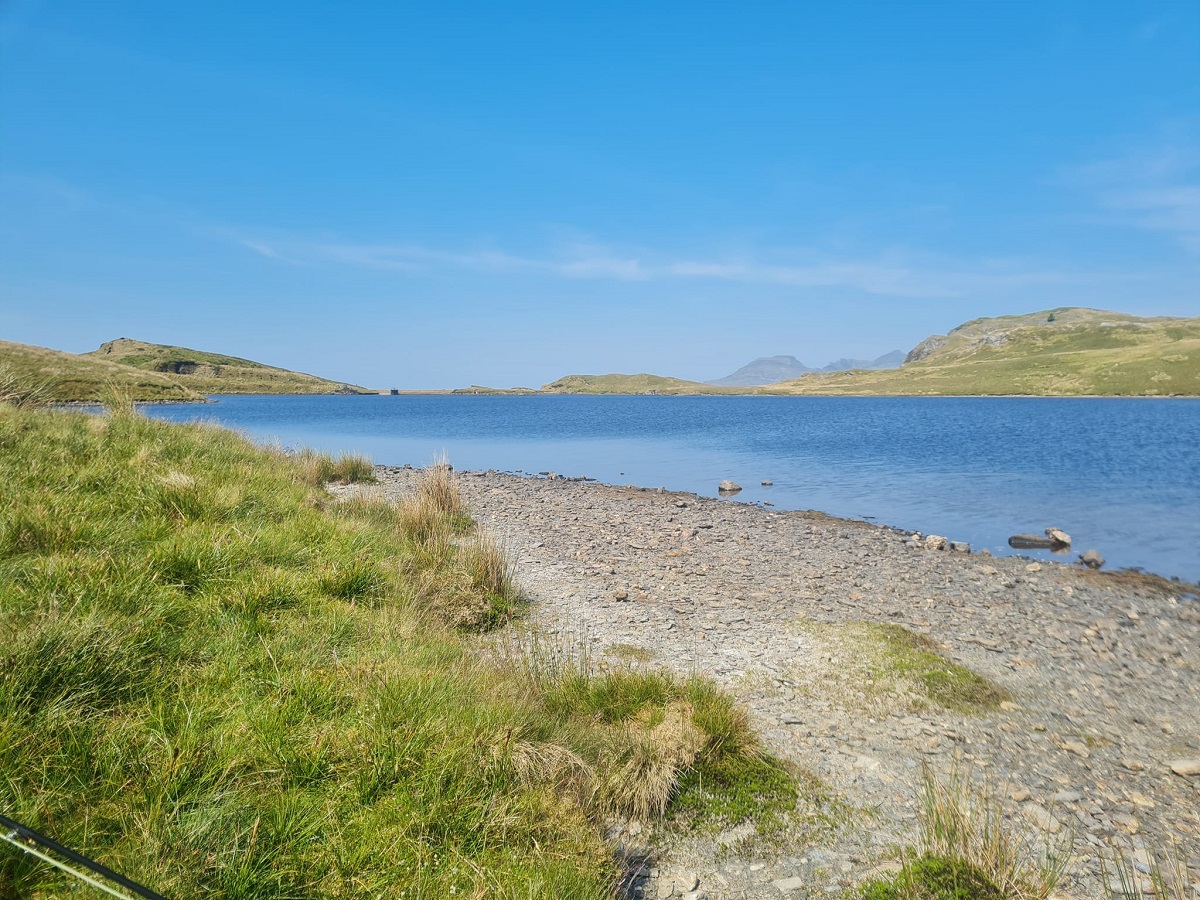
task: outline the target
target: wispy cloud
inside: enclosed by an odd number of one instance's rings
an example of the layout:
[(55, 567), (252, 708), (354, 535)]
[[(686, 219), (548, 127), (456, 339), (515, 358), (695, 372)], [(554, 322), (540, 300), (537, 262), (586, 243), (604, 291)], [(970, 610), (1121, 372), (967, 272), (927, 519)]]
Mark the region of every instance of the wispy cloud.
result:
[(1017, 259), (964, 261), (911, 252), (894, 251), (857, 257), (836, 256), (811, 248), (780, 249), (758, 256), (723, 256), (715, 254), (701, 258), (679, 258), (649, 249), (622, 252), (593, 241), (575, 243), (539, 254), (522, 254), (497, 249), (447, 250), (409, 243), (241, 237), (236, 242), (265, 257), (298, 265), (336, 265), (417, 274), (457, 270), (563, 278), (639, 282), (674, 280), (716, 281), (758, 285), (783, 285), (801, 288), (843, 287), (878, 295), (906, 298), (958, 298), (989, 291), (1040, 285), (1082, 284), (1115, 277), (1110, 273), (1091, 273), (1058, 269)]
[(1195, 139), (1195, 126), (1181, 129), (1152, 149), (1144, 150), (1078, 167), (1066, 173), (1066, 182), (1092, 192), (1098, 203), (1118, 221), (1140, 229), (1167, 233), (1191, 253), (1200, 253), (1200, 140)]

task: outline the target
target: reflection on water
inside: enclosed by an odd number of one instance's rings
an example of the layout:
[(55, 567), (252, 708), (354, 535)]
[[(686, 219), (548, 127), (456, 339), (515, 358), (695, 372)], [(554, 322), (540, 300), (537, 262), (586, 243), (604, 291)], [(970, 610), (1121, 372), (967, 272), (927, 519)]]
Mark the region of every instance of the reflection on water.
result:
[[(605, 482), (684, 490), (716, 497), (717, 482), (729, 478), (744, 486), (737, 502), (769, 502), (780, 508), (815, 509), (948, 536), (1005, 554), (1009, 535), (1058, 526), (1072, 535), (1075, 553), (1096, 546), (1113, 566), (1136, 566), (1197, 581), (1200, 574), (1200, 401), (1000, 398), (863, 398), (487, 396), (332, 397), (225, 397), (217, 405), (154, 407), (149, 414), (165, 419), (212, 419), (243, 431), (258, 440), (337, 451), (358, 450), (385, 464), (424, 464), (444, 450), (458, 468), (585, 475)], [(1049, 558), (1049, 551), (1020, 551)]]

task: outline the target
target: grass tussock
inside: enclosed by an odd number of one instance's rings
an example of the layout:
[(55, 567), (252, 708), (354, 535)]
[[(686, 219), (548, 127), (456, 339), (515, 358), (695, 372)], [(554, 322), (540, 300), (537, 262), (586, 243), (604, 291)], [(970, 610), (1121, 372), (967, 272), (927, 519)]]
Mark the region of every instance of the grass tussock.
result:
[(407, 565), (415, 603), (438, 610), (442, 618), (463, 629), (486, 631), (513, 619), (522, 597), (513, 560), (494, 535), (475, 526), (462, 505), (452, 468), (443, 456), (420, 473), (414, 490), (392, 505), (382, 497), (352, 501), (377, 506), (377, 518), (388, 521), (411, 550)]
[(1194, 900), (1195, 894), (1188, 873), (1187, 864), (1177, 847), (1165, 852), (1141, 851), (1141, 859), (1130, 859), (1114, 851), (1111, 859), (1101, 855), (1101, 870), (1107, 897), (1111, 900), (1140, 900), (1145, 897), (1154, 900)]
[[(337, 504), (313, 484), (314, 462), (255, 448), (230, 432), (204, 425), (171, 426), (119, 411), (104, 417), (0, 407), (0, 696), (0, 809), (167, 896), (231, 898), (390, 896), (609, 897), (619, 873), (598, 826), (610, 814), (649, 816), (678, 807), (682, 778), (701, 771), (707, 791), (717, 766), (761, 758), (737, 708), (708, 683), (651, 673), (597, 672), (535, 654), (523, 663), (483, 658), (476, 639), (455, 628), (455, 607), (500, 611), (513, 602), (512, 569), (495, 546), (479, 550), (477, 541), (432, 541), (403, 529), (404, 511), (372, 495)], [(64, 895), (74, 889), (66, 877), (18, 852), (0, 848), (0, 897)], [(452, 513), (442, 530), (457, 535)]]
[(466, 515), (454, 475), (453, 470), (445, 454), (440, 454), (431, 465), (423, 469), (417, 482), (415, 493), (415, 500), (418, 504), (431, 508), (452, 519)]
[(954, 769), (945, 780), (937, 778), (927, 766), (923, 773), (919, 810), (920, 850), (904, 855), (902, 869), (893, 876), (868, 882), (860, 893), (861, 900), (1045, 900), (1052, 895), (1065, 873), (1071, 845), (1069, 832), (1057, 840), (1046, 834), (1038, 841), (1013, 824), (1005, 800), (989, 784), (977, 785), (962, 770)]
[(799, 824), (800, 806), (829, 806), (819, 784), (764, 752), (753, 734), (745, 711), (707, 680), (697, 677), (680, 679), (664, 671), (594, 663), (584, 641), (535, 634), (522, 634), (507, 654), (506, 665), (524, 681), (530, 693), (547, 713), (562, 723), (590, 723), (593, 764), (585, 771), (575, 771), (569, 788), (575, 795), (589, 797), (588, 805), (602, 815), (646, 820), (666, 814), (680, 827), (708, 832), (748, 824), (756, 838), (771, 842)]
[(362, 454), (352, 453), (342, 453), (336, 457), (306, 448), (294, 454), (294, 459), (303, 480), (311, 486), (318, 487), (333, 483), (345, 484), (374, 482), (372, 461)]
[(23, 377), (8, 366), (0, 363), (0, 404), (29, 409), (44, 407), (53, 402), (53, 382), (48, 379), (28, 376)]

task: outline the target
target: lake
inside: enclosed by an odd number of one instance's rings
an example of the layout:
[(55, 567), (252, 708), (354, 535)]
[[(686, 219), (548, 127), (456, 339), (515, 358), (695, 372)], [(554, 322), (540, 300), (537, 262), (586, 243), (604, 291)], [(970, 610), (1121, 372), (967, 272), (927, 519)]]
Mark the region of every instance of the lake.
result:
[[(169, 420), (207, 419), (244, 432), (258, 441), (368, 454), (376, 463), (425, 465), (443, 450), (457, 468), (543, 472), (716, 496), (718, 481), (730, 478), (745, 487), (733, 502), (767, 502), (781, 509), (815, 509), (971, 542), (973, 548), (1009, 554), (1008, 536), (1058, 526), (1073, 536), (1073, 556), (1096, 547), (1113, 567), (1135, 567), (1200, 582), (1200, 399), (550, 396), (394, 396), (224, 396), (215, 405), (146, 407), (148, 415)], [(1025, 556), (1052, 558), (1048, 552), (1021, 551)]]

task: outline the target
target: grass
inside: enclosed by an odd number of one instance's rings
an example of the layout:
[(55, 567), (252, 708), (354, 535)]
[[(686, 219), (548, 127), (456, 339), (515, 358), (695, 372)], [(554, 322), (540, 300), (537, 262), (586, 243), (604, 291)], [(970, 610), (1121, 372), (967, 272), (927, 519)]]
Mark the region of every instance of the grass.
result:
[(120, 338), (106, 343), (83, 357), (101, 359), (132, 368), (162, 374), (201, 394), (279, 393), (292, 394), (376, 393), (363, 388), (228, 355)]
[(0, 364), (7, 372), (10, 393), (14, 390), (21, 392), (38, 391), (48, 400), (56, 402), (101, 402), (113, 386), (128, 391), (134, 399), (144, 402), (202, 402), (203, 396), (161, 374), (143, 371), (108, 361), (17, 343), (0, 341)]
[(800, 684), (811, 680), (813, 691), (834, 696), (847, 705), (880, 712), (899, 705), (917, 709), (933, 706), (965, 714), (978, 714), (998, 707), (1001, 702), (1012, 699), (1006, 690), (966, 667), (946, 658), (931, 639), (898, 626), (863, 623), (826, 624), (803, 619), (797, 627), (816, 642), (818, 664), (794, 674)]
[(342, 453), (335, 457), (305, 448), (295, 454), (295, 461), (305, 481), (312, 486), (317, 487), (330, 483), (344, 484), (366, 482), (374, 482), (373, 467), (370, 459), (360, 454), (352, 453)]
[(871, 627), (885, 648), (891, 672), (918, 684), (930, 701), (946, 709), (968, 713), (997, 708), (1001, 702), (1012, 699), (1008, 692), (969, 669), (947, 659), (936, 652), (936, 644), (926, 636), (917, 634), (897, 625), (879, 625)]
[(772, 387), (772, 391), (803, 394), (914, 395), (1089, 395), (1112, 396), (1200, 395), (1200, 319), (1144, 318), (1097, 310), (1062, 308), (1052, 311), (971, 321), (928, 341), (929, 355), (889, 371), (813, 374)]
[[(716, 797), (719, 772), (752, 769), (762, 757), (738, 708), (705, 681), (548, 663), (546, 654), (497, 661), (470, 632), (502, 624), (519, 597), (503, 552), (466, 532), (461, 512), (444, 512), (441, 527), (412, 530), (412, 512), (370, 495), (340, 503), (315, 484), (325, 477), (362, 477), (363, 463), (300, 459), (258, 448), (215, 426), (154, 423), (119, 405), (109, 416), (30, 410), (0, 404), (0, 670), (0, 810), (168, 896), (228, 898), (390, 896), (611, 897), (619, 872), (599, 826), (610, 816), (669, 816), (680, 804), (684, 779), (696, 771)], [(0, 897), (57, 896), (73, 889), (64, 877), (10, 848), (0, 848)], [(422, 505), (453, 495), (442, 481), (422, 493)]]
[(710, 833), (745, 825), (755, 841), (771, 843), (804, 827), (803, 814), (821, 815), (834, 804), (818, 780), (764, 752), (751, 731), (745, 710), (707, 680), (699, 677), (679, 678), (663, 670), (592, 662), (583, 639), (576, 643), (525, 632), (504, 657), (533, 689), (546, 712), (563, 722), (592, 722), (611, 771), (619, 777), (597, 780), (585, 788), (607, 810), (640, 820), (666, 814), (675, 828)]
[(892, 876), (867, 882), (859, 891), (860, 900), (1044, 900), (1051, 896), (1065, 873), (1071, 845), (1069, 834), (1053, 842), (1047, 834), (1040, 843), (1011, 824), (1005, 799), (988, 784), (977, 785), (961, 770), (953, 769), (946, 779), (937, 778), (927, 766), (923, 772), (919, 811), (919, 849), (903, 854), (901, 870)]
[(1145, 896), (1154, 900), (1193, 900), (1195, 895), (1191, 886), (1186, 863), (1176, 847), (1170, 852), (1161, 853), (1145, 852), (1143, 859), (1136, 862), (1115, 852), (1111, 859), (1101, 856), (1101, 869), (1107, 896), (1110, 900), (1139, 900)]
[(44, 407), (52, 402), (53, 385), (48, 381), (40, 381), (20, 376), (7, 366), (0, 363), (0, 403), (20, 408), (31, 409)]

